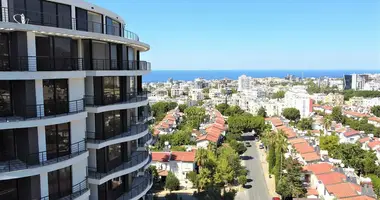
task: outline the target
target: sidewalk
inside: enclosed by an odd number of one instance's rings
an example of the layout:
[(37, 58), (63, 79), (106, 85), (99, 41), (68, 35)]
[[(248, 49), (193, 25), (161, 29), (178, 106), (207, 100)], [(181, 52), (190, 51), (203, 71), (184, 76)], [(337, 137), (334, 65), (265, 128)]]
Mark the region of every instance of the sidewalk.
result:
[(275, 191), (275, 179), (273, 175), (272, 178), (269, 178), (269, 169), (268, 164), (266, 160), (266, 154), (264, 149), (259, 149), (259, 146), (260, 142), (255, 142), (255, 145), (258, 150), (260, 155), (259, 159), (264, 172), (264, 176), (266, 181), (269, 194), (273, 197), (279, 197), (279, 196)]

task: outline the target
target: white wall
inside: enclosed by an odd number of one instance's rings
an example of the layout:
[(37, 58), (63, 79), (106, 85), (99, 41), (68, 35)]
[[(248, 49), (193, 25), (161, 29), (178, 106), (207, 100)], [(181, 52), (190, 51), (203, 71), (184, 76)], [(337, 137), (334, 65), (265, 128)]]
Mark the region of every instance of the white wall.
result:
[(96, 153), (96, 149), (89, 149), (88, 165), (88, 167), (95, 168), (97, 165)]
[(83, 119), (79, 120), (71, 121), (70, 125), (71, 133), (71, 142), (72, 144), (78, 142), (82, 141), (83, 140), (86, 138), (86, 124), (85, 119)]
[(198, 141), (196, 145), (198, 149), (199, 148), (203, 148), (206, 149), (209, 143), (209, 141), (207, 140), (201, 140), (203, 141)]
[[(72, 186), (76, 185), (80, 183), (85, 180), (85, 179), (87, 175), (87, 159), (85, 159), (72, 165)], [(79, 191), (80, 190), (79, 186), (78, 188), (75, 188)], [(74, 191), (72, 192), (76, 192), (78, 191)]]
[(85, 80), (85, 95), (94, 95), (94, 91), (93, 78), (91, 75), (90, 77), (86, 77)]

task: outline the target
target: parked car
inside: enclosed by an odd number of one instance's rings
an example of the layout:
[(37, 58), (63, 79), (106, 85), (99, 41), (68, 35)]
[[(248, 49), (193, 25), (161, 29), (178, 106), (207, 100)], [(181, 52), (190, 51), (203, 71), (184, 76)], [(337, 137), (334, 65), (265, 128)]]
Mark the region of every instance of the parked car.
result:
[(272, 200), (281, 200), (280, 197), (273, 197)]

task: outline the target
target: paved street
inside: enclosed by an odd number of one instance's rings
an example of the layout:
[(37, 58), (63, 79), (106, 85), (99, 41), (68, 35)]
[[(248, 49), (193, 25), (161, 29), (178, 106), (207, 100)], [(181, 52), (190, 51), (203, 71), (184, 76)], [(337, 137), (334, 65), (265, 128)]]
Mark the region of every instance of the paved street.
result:
[(271, 197), (269, 193), (264, 175), (263, 169), (261, 164), (260, 157), (261, 156), (257, 147), (255, 144), (255, 141), (250, 141), (252, 146), (247, 148), (247, 150), (244, 155), (245, 156), (252, 157), (245, 160), (243, 161), (245, 166), (246, 166), (249, 171), (248, 176), (247, 175), (248, 180), (252, 180), (251, 182), (247, 183), (247, 187), (238, 192), (236, 199), (243, 200), (271, 200)]

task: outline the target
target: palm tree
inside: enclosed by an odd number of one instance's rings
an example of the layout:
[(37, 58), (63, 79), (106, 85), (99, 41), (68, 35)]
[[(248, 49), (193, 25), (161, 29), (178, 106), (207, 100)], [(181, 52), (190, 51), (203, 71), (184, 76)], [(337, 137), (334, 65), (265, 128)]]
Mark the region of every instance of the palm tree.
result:
[(283, 130), (279, 130), (275, 135), (274, 139), (276, 147), (281, 149), (281, 152), (286, 152), (287, 148), (288, 145), (286, 135), (285, 137), (285, 132)]
[(270, 130), (266, 129), (263, 134), (261, 138), (262, 143), (268, 148), (269, 148), (274, 145), (275, 141), (275, 136), (274, 138), (275, 133), (274, 133)]
[(196, 153), (196, 162), (197, 164), (200, 168), (206, 164), (208, 160), (208, 154), (206, 149), (200, 148)]

